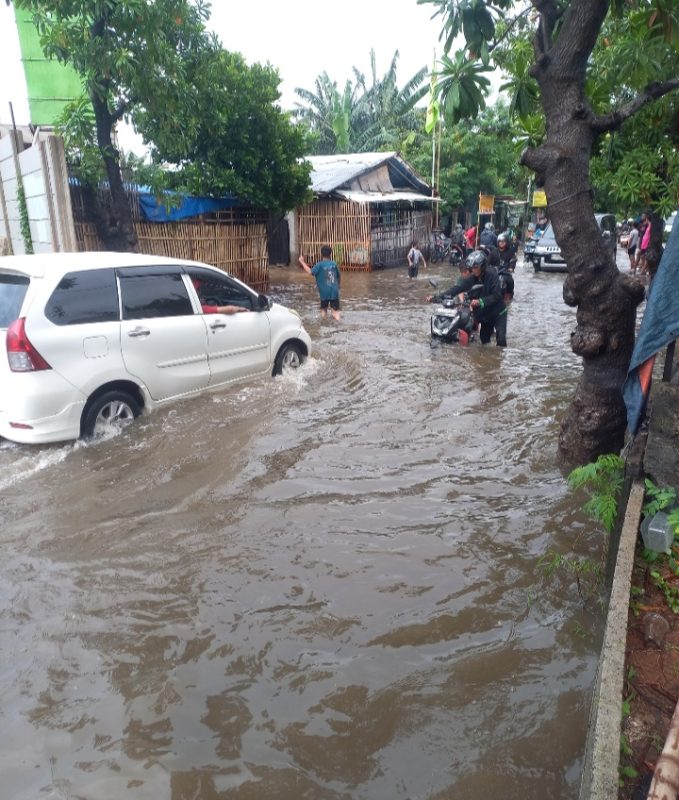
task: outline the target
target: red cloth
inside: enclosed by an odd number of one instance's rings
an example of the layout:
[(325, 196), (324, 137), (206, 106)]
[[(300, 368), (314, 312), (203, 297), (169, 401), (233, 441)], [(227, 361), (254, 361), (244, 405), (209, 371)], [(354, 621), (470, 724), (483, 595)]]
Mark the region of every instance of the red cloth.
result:
[(476, 242), (477, 230), (476, 226), (471, 226), (465, 233), (465, 237), (467, 242), (467, 246), (471, 249), (474, 249), (476, 246)]
[(219, 313), (219, 307), (217, 306), (207, 305), (201, 304), (202, 312), (205, 314), (215, 314)]

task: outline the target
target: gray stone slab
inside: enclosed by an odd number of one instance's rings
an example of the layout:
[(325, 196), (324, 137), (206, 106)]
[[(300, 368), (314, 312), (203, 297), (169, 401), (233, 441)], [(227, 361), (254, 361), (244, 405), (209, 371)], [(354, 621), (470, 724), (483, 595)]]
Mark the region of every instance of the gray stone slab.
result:
[(642, 480), (636, 480), (632, 485), (628, 499), (619, 544), (609, 603), (609, 609), (593, 697), (580, 794), (580, 800), (617, 800), (618, 792), (622, 699), (630, 590), (636, 543), (644, 498), (644, 485)]

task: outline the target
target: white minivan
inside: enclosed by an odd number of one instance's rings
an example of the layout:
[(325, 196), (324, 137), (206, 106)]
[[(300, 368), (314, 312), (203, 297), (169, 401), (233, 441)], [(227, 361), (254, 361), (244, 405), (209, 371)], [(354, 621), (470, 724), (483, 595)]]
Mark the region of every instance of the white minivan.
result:
[(223, 271), (201, 263), (170, 258), (111, 252), (82, 252), (0, 257), (0, 432), (0, 436), (21, 443), (56, 442), (97, 435), (110, 427), (117, 427), (158, 406), (228, 384), (299, 367), (311, 352), (310, 338), (296, 312), (274, 302)]

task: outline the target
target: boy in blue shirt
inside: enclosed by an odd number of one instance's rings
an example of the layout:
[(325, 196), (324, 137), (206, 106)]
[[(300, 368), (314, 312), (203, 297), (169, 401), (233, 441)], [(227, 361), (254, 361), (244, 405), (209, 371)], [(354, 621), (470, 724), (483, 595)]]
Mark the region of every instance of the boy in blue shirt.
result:
[(316, 279), (320, 300), (321, 316), (325, 318), (329, 307), (334, 320), (340, 321), (340, 271), (335, 261), (331, 260), (332, 250), (330, 246), (325, 245), (321, 247), (321, 260), (316, 263), (313, 268), (309, 267), (303, 256), (299, 256), (299, 262), (302, 268)]

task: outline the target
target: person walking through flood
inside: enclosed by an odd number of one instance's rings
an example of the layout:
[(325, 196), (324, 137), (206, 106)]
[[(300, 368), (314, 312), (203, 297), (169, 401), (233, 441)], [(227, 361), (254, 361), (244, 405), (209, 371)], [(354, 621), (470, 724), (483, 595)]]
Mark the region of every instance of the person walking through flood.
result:
[(425, 299), (429, 302), (439, 302), (444, 298), (467, 292), (475, 285), (482, 284), (483, 288), (479, 297), (471, 300), (470, 306), (474, 314), (474, 321), (480, 323), (480, 331), (479, 336), (482, 344), (489, 344), (493, 331), (495, 331), (497, 347), (506, 347), (507, 311), (503, 297), (497, 270), (489, 264), (486, 254), (480, 250), (475, 250), (466, 258), (465, 267), (471, 270), (471, 274), (462, 271), (462, 276), (455, 285), (438, 295), (430, 295)]
[(319, 292), (321, 315), (323, 319), (327, 317), (328, 307), (335, 321), (340, 321), (340, 271), (338, 266), (332, 258), (332, 248), (328, 245), (323, 245), (321, 249), (321, 260), (312, 267), (309, 266), (301, 254), (299, 258), (300, 266), (309, 274), (315, 278)]
[(420, 250), (417, 241), (413, 241), (410, 249), (407, 255), (408, 267), (408, 275), (410, 279), (416, 278), (418, 275), (420, 263), (426, 270), (427, 264), (423, 254)]

